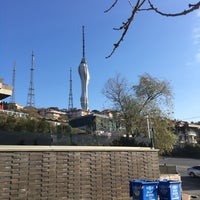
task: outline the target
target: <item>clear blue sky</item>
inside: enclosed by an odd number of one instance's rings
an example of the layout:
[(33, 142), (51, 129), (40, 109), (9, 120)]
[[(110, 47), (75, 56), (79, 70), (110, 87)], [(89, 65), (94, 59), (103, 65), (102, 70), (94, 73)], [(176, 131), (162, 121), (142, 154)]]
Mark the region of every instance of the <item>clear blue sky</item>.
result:
[[(96, 109), (101, 110), (109, 107), (109, 102), (103, 97), (102, 92), (105, 83), (108, 78), (113, 77), (118, 73), (134, 84), (138, 83), (138, 77), (146, 73), (161, 80), (166, 80), (170, 82), (174, 95), (174, 118), (177, 119), (191, 121), (200, 121), (200, 16), (199, 12), (194, 12), (186, 16), (175, 18), (168, 18), (160, 16), (152, 12), (141, 12), (136, 16), (135, 20), (127, 34), (124, 41), (111, 58), (105, 59), (112, 49), (113, 45), (118, 39), (121, 33), (112, 29), (114, 27), (119, 27), (130, 15), (131, 10), (128, 1), (120, 1), (118, 5), (106, 15), (104, 12), (113, 2), (113, 0), (82, 0), (0, 0), (0, 77), (4, 78), (4, 82), (8, 84), (12, 84), (12, 73), (14, 62), (16, 63), (15, 98), (16, 102), (26, 107), (30, 78), (31, 56), (33, 50), (35, 55), (34, 85), (35, 93), (35, 105), (40, 108), (53, 106), (61, 108), (68, 108), (70, 66), (72, 68), (73, 86), (73, 99), (74, 107), (80, 108), (80, 100), (81, 90), (80, 79), (78, 73), (78, 68), (82, 55), (82, 25), (85, 25), (86, 58), (88, 65), (91, 77), (89, 85), (89, 104), (90, 110)], [(167, 0), (169, 1), (161, 0), (159, 5), (161, 10), (171, 12), (179, 10), (191, 1)]]

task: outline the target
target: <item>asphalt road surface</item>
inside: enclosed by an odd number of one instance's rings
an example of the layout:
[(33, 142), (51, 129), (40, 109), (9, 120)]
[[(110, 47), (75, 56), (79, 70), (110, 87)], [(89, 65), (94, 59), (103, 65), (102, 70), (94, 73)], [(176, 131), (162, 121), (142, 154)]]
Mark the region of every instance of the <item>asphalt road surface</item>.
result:
[(160, 158), (160, 164), (164, 164), (165, 163), (168, 165), (176, 165), (177, 172), (180, 174), (182, 183), (182, 188), (183, 192), (188, 194), (192, 196), (190, 197), (193, 199), (200, 200), (200, 178), (191, 178), (187, 173), (187, 168), (196, 165), (200, 165), (200, 159), (183, 158), (179, 158), (163, 157), (165, 158)]

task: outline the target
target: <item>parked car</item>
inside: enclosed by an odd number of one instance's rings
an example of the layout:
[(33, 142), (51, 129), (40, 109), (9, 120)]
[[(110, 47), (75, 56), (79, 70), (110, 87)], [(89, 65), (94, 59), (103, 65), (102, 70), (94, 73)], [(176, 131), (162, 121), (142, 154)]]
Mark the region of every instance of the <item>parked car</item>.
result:
[(189, 167), (187, 170), (188, 175), (190, 175), (192, 177), (200, 177), (200, 166), (192, 166), (194, 167)]

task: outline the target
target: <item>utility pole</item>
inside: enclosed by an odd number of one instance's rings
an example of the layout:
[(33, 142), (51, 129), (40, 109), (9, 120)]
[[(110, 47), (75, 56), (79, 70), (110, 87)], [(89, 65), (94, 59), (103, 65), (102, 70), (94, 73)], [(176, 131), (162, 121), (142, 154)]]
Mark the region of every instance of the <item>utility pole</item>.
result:
[(28, 94), (27, 106), (34, 107), (35, 105), (35, 101), (34, 96), (35, 98), (34, 93), (34, 87), (33, 80), (34, 82), (33, 78), (34, 72), (33, 74), (34, 70), (34, 62), (35, 56), (34, 58), (34, 53), (32, 52), (31, 68), (30, 70), (31, 72), (30, 78), (30, 82)]
[(147, 125), (148, 133), (148, 137), (150, 141), (150, 144), (151, 148), (154, 148), (154, 130), (151, 124), (151, 122), (149, 118), (149, 115), (145, 116), (147, 117)]
[(149, 115), (147, 115), (147, 122), (148, 134), (149, 140), (150, 138), (150, 126), (149, 119)]
[(73, 108), (73, 100), (72, 87), (72, 70), (70, 67), (70, 86), (69, 97), (68, 110), (74, 109)]

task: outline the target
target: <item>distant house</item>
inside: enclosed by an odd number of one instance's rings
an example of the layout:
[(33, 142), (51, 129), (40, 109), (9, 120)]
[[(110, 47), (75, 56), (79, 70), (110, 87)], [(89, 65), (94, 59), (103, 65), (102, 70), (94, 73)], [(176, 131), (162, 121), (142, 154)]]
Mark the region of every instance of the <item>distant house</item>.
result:
[(78, 109), (72, 109), (68, 111), (67, 110), (67, 115), (69, 119), (73, 119), (79, 117), (89, 115), (93, 113), (88, 110)]
[(46, 119), (59, 120), (57, 119), (64, 117), (62, 116), (66, 116), (66, 112), (58, 110), (59, 109), (51, 108), (42, 108), (44, 109), (39, 109), (38, 113), (42, 116), (46, 118)]
[(114, 114), (114, 110), (113, 112), (111, 109), (106, 109), (102, 111), (101, 114), (106, 115), (110, 118), (113, 118)]
[(196, 133), (194, 128), (198, 128), (196, 127), (195, 126), (183, 121), (178, 121), (180, 122), (176, 122), (176, 129), (178, 137), (178, 139), (177, 143), (180, 147), (184, 147), (186, 145), (191, 145), (193, 146), (197, 144), (197, 137), (198, 137), (197, 133)]
[(16, 103), (8, 103), (8, 109), (11, 110), (22, 110), (25, 108), (21, 105)]

